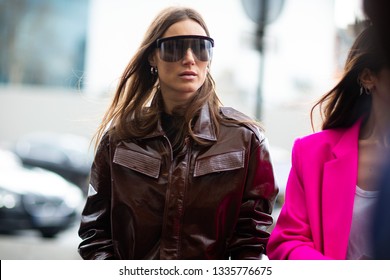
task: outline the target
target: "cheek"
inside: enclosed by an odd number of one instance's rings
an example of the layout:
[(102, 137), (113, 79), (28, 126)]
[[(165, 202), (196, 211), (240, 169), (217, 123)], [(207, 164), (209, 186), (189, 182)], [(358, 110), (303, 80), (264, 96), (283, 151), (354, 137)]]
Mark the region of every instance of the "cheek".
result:
[(163, 63), (157, 66), (158, 67), (159, 77), (160, 79), (164, 79), (168, 77), (172, 76), (173, 73), (175, 73), (175, 68), (173, 64), (172, 65)]
[(206, 63), (205, 65), (201, 65), (199, 68), (199, 75), (202, 81), (203, 83), (206, 78), (208, 72), (208, 68)]
[[(389, 91), (390, 89), (390, 73), (388, 73), (385, 78), (387, 90)], [(390, 95), (390, 92), (388, 92), (389, 93)]]

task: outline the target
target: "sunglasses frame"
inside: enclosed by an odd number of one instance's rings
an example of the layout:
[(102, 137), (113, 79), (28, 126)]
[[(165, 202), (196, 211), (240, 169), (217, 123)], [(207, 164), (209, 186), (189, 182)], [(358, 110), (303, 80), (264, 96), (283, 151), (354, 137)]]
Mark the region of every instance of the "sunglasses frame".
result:
[(212, 49), (214, 46), (214, 41), (211, 37), (198, 35), (181, 35), (179, 36), (175, 36), (160, 38), (156, 40), (156, 48), (160, 48), (162, 43), (166, 41), (180, 39), (203, 39), (209, 41), (211, 44)]

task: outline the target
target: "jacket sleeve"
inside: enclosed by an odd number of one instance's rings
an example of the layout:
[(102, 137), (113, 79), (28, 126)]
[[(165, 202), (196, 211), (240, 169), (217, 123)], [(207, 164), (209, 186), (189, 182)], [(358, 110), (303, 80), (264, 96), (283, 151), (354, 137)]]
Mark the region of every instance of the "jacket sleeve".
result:
[(234, 235), (230, 243), (230, 255), (231, 259), (261, 259), (265, 253), (265, 249), (269, 236), (268, 228), (272, 225), (273, 219), (271, 215), (278, 190), (275, 181), (273, 167), (270, 158), (267, 140), (265, 138), (259, 139), (256, 136), (256, 145), (250, 150), (247, 176), (237, 223)]
[(115, 257), (111, 235), (110, 209), (111, 207), (111, 174), (110, 167), (109, 144), (108, 136), (106, 134), (102, 139), (97, 150), (91, 170), (91, 176), (87, 200), (81, 216), (81, 221), (78, 233), (82, 240), (78, 248), (80, 256), (84, 259), (114, 259)]
[(301, 149), (299, 139), (295, 141), (292, 153), (292, 165), (287, 183), (285, 201), (275, 227), (272, 232), (267, 248), (267, 254), (270, 259), (296, 259), (312, 260), (330, 259), (315, 249), (311, 231), (308, 214), (307, 204), (305, 200), (305, 187), (302, 181), (302, 172), (300, 160), (302, 154), (298, 151)]

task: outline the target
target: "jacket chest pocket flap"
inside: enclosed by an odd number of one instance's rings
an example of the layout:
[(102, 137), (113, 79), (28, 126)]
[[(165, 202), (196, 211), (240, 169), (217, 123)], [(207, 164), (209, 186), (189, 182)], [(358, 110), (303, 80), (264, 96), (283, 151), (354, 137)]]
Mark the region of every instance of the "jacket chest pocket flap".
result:
[(120, 165), (130, 169), (148, 176), (154, 178), (158, 178), (159, 176), (161, 165), (161, 159), (153, 157), (152, 156), (135, 151), (124, 148), (120, 146), (116, 148), (114, 155), (113, 162)]
[(233, 170), (240, 169), (244, 167), (245, 157), (245, 150), (239, 151), (234, 151), (221, 154), (208, 156), (207, 157), (197, 158), (194, 171), (194, 177), (202, 176), (206, 174)]

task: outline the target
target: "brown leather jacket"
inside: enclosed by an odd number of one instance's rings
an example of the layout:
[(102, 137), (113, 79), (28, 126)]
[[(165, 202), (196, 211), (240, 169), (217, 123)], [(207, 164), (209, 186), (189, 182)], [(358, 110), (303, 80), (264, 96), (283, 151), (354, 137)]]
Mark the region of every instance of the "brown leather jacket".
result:
[[(207, 105), (202, 110), (194, 129), (198, 137), (213, 142), (211, 146), (203, 147), (189, 141), (183, 151), (173, 159), (169, 141), (160, 126), (155, 132), (142, 139), (114, 142), (106, 135), (99, 145), (91, 171), (90, 188), (79, 230), (79, 235), (83, 240), (79, 246), (79, 254), (85, 259), (260, 259), (270, 236), (266, 229), (274, 223), (271, 214), (278, 190), (275, 183), (273, 168), (271, 163), (266, 139), (262, 133), (254, 127), (245, 125), (221, 125), (219, 135), (214, 135)], [(227, 118), (242, 119), (247, 117), (231, 108), (222, 108), (221, 113)]]

